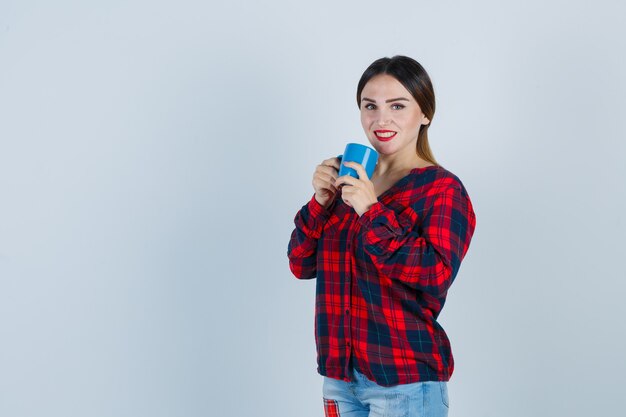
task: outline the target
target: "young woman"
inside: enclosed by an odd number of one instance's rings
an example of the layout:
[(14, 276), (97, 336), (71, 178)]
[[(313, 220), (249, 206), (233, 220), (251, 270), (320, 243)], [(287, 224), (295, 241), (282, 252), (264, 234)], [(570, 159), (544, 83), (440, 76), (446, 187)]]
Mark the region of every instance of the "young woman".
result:
[(435, 112), (435, 98), (430, 78), (419, 63), (405, 56), (378, 59), (368, 67), (358, 83), (357, 98), (363, 129), (370, 143), (379, 153), (379, 161), (370, 180), (361, 164), (346, 162), (346, 166), (356, 170), (360, 177), (338, 176), (340, 161), (336, 158), (328, 158), (315, 168), (312, 183), (315, 193), (295, 216), (295, 225), (288, 247), (290, 269), (298, 279), (317, 278), (315, 327), (319, 374), (324, 376), (323, 393), (326, 416), (378, 417), (409, 416), (447, 416), (448, 408), (447, 384), (454, 367), (449, 340), (437, 320), (445, 301), (448, 290), (469, 247), (476, 220), (470, 199), (460, 179), (437, 163), (429, 147), (427, 132)]

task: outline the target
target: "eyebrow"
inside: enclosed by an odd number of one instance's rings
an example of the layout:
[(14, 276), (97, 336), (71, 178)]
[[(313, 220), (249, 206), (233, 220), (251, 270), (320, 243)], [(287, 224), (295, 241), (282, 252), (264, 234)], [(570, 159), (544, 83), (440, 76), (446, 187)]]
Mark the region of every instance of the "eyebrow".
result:
[[(397, 97), (399, 98), (395, 98), (387, 100), (384, 102), (388, 103), (396, 101), (410, 101), (409, 99), (402, 97)], [(376, 103), (376, 101), (372, 99), (365, 97), (364, 96), (361, 100), (362, 102), (365, 101)]]

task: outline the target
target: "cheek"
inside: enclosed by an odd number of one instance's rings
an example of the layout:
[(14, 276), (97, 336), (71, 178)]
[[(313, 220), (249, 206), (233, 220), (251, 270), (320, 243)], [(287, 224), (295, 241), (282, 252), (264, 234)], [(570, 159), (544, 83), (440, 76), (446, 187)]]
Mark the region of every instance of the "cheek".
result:
[(365, 129), (367, 128), (367, 119), (362, 113), (360, 118), (362, 127)]
[(405, 117), (404, 124), (408, 126), (415, 129), (419, 128), (421, 120), (421, 115), (407, 115), (407, 117)]
[(361, 123), (364, 129), (368, 129), (371, 125), (373, 120), (372, 117), (362, 113), (361, 116)]
[(402, 116), (397, 116), (394, 120), (395, 122), (402, 130), (407, 131), (412, 131), (416, 129), (417, 129), (418, 124), (418, 120), (412, 117)]

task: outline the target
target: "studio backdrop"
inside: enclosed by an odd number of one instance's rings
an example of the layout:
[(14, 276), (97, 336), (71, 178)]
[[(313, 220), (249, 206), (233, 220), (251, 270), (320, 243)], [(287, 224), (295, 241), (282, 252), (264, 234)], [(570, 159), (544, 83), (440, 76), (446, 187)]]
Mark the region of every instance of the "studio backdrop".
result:
[(617, 1), (426, 2), (334, 1), (300, 2), (278, 1), (0, 1), (0, 415), (10, 417), (322, 416), (322, 378), (316, 372), (313, 324), (315, 281), (297, 281), (289, 270), (286, 251), (296, 212), (313, 196), (312, 177), (316, 164), (343, 151), (346, 142), (366, 143), (354, 95), (360, 74), (374, 59), (398, 54), (411, 56), (423, 65), (433, 80), (437, 105), (428, 136), (437, 161), (462, 180), (474, 204), (478, 224), (470, 248), (451, 289), (439, 321), (450, 337), (456, 366), (449, 385), (451, 417), (617, 415), (622, 407), (626, 349), (624, 293), (626, 138), (623, 117), (626, 112), (624, 4)]

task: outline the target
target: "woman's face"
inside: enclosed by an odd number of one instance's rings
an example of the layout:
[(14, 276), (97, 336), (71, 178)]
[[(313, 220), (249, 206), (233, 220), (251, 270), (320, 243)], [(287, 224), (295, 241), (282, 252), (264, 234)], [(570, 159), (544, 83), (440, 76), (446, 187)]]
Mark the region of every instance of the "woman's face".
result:
[(410, 93), (398, 80), (387, 74), (380, 74), (369, 80), (362, 90), (360, 108), (362, 126), (372, 146), (381, 154), (393, 154), (400, 151), (415, 153), (415, 147), (420, 127), (429, 123), (429, 121), (422, 112), (418, 104)]

